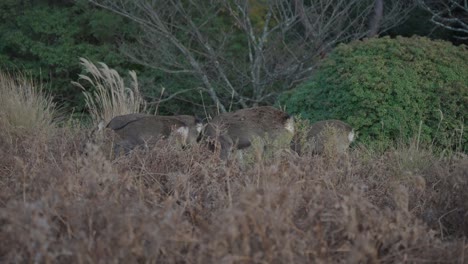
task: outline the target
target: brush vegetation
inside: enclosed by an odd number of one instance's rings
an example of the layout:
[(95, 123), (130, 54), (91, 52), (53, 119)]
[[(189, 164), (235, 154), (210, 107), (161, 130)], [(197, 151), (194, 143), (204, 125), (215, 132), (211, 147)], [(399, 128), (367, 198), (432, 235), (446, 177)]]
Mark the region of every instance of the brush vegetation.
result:
[(452, 149), (458, 151), (468, 151), (468, 135), (466, 131), (468, 118), (468, 48), (464, 45), (456, 46), (448, 42), (415, 36), (410, 38), (400, 37), (393, 38), (387, 37), (366, 39), (346, 44), (341, 44), (328, 55), (312, 78), (282, 96), (281, 101), (290, 113), (297, 114), (314, 122), (327, 119), (339, 119), (347, 122), (359, 132), (358, 141), (372, 144), (376, 142), (385, 143), (389, 146), (400, 140), (410, 141), (415, 134), (419, 135), (421, 141), (443, 150)]
[[(314, 155), (300, 157), (289, 152), (283, 152), (279, 155), (255, 155), (249, 166), (242, 167), (235, 159), (224, 163), (203, 144), (196, 144), (182, 151), (171, 139), (159, 141), (151, 150), (134, 150), (129, 155), (111, 159), (111, 141), (106, 140), (83, 144), (89, 140), (89, 129), (69, 123), (58, 127), (54, 122), (51, 102), (38, 92), (23, 98), (23, 83), (1, 74), (1, 92), (8, 91), (19, 101), (0, 105), (1, 120), (0, 127), (0, 262), (5, 263), (425, 263), (430, 262), (463, 263), (468, 261), (468, 251), (465, 238), (468, 233), (467, 217), (468, 157), (462, 153), (439, 157), (423, 146), (415, 143), (395, 146), (382, 153), (357, 145), (348, 154), (335, 159)], [(29, 112), (20, 113), (27, 102), (36, 102), (30, 104)], [(34, 113), (38, 115), (32, 121), (21, 122)], [(7, 113), (19, 114), (13, 120)], [(42, 140), (37, 140), (40, 131)]]

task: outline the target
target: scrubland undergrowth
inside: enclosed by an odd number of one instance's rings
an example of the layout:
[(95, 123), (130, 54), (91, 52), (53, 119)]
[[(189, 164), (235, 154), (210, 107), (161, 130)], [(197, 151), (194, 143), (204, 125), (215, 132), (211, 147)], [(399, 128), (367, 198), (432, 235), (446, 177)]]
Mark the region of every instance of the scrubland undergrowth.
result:
[(468, 158), (461, 156), (443, 160), (424, 152), (413, 153), (410, 147), (397, 149), (376, 156), (365, 149), (354, 149), (348, 157), (332, 160), (318, 156), (300, 157), (287, 153), (269, 160), (260, 160), (243, 170), (235, 160), (225, 165), (200, 144), (183, 151), (161, 140), (150, 152), (139, 150), (128, 156), (110, 160), (108, 144), (100, 146), (89, 144), (83, 149), (80, 143), (86, 139), (85, 135), (68, 128), (38, 147), (34, 141), (24, 140), (15, 144), (2, 140), (0, 156), (0, 220), (1, 224), (0, 259), (4, 262), (55, 262), (71, 263), (90, 262), (225, 263), (373, 263), (464, 262), (466, 250), (465, 239), (468, 229), (466, 223)]
[[(420, 146), (399, 146), (379, 154), (362, 146), (355, 146), (346, 157), (299, 156), (286, 152), (265, 159), (259, 158), (247, 166), (241, 166), (235, 159), (224, 164), (203, 145), (195, 145), (183, 150), (170, 142), (162, 141), (149, 151), (137, 150), (126, 156), (111, 159), (111, 140), (90, 142), (88, 129), (75, 125), (55, 126), (50, 122), (41, 123), (40, 127), (51, 124), (45, 132), (33, 125), (27, 134), (15, 124), (6, 120), (4, 108), (0, 106), (0, 242), (0, 262), (5, 263), (376, 263), (466, 263), (468, 254), (465, 238), (468, 233), (467, 217), (468, 159), (464, 153), (441, 158)], [(49, 109), (47, 103), (35, 109)]]

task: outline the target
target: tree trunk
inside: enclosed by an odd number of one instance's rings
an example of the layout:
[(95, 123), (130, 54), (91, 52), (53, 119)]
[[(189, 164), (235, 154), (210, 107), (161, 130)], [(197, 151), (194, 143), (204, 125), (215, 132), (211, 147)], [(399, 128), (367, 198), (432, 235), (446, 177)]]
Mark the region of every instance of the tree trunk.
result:
[(377, 35), (379, 31), (381, 22), (383, 17), (383, 0), (375, 0), (374, 8), (374, 12), (373, 16), (370, 21), (369, 28), (368, 37), (373, 37)]

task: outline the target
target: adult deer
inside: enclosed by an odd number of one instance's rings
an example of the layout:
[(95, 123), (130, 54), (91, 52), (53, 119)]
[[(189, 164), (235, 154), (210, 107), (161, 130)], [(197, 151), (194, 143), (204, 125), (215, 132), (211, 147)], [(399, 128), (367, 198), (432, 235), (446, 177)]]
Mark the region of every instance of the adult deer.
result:
[(216, 146), (220, 147), (220, 155), (221, 159), (226, 160), (234, 148), (239, 149), (244, 149), (250, 147), (256, 138), (266, 138), (271, 141), (282, 140), (288, 144), (292, 139), (294, 132), (294, 118), (286, 113), (280, 110), (270, 106), (248, 108), (232, 112), (220, 114), (212, 119), (205, 127), (202, 135), (209, 140), (211, 148), (215, 150)]
[(168, 116), (158, 116), (136, 113), (138, 114), (128, 114), (115, 117), (107, 124), (107, 128), (112, 129), (118, 136), (118, 140), (115, 146), (114, 151), (115, 155), (118, 155), (122, 148), (126, 154), (137, 146), (147, 146), (153, 144), (160, 139), (169, 137), (170, 135), (174, 135), (178, 137), (183, 145), (195, 143), (202, 128), (202, 124), (200, 120), (193, 116), (188, 115)]

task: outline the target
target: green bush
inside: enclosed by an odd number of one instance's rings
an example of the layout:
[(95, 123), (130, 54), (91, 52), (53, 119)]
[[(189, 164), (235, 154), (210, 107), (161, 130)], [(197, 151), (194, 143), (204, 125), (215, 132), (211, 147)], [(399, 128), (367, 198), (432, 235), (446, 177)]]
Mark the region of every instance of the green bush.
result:
[(297, 88), (282, 95), (280, 101), (290, 113), (299, 114), (313, 121), (334, 118), (346, 121), (355, 127), (359, 132), (359, 140), (364, 143), (401, 140), (408, 140), (418, 135), (420, 142), (432, 143), (436, 146), (464, 151), (468, 151), (468, 135), (466, 131), (468, 116), (468, 50), (466, 46), (455, 46), (445, 41), (434, 41), (424, 37), (396, 38), (383, 37), (364, 40), (338, 46), (323, 62), (311, 80), (305, 82)]

